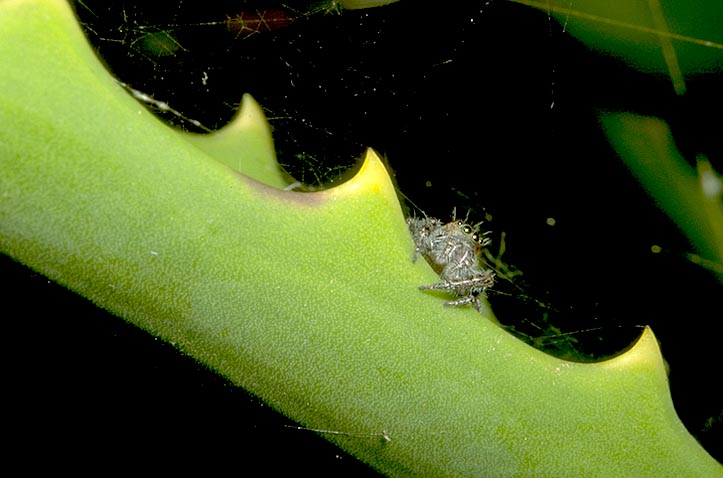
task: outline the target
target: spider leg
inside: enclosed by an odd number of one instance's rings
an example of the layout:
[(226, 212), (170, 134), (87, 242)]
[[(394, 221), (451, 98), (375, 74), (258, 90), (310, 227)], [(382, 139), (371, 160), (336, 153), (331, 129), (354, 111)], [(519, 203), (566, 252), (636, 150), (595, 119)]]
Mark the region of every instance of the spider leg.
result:
[(420, 290), (437, 290), (450, 291), (455, 289), (454, 284), (450, 282), (442, 282), (434, 284), (418, 286)]
[(471, 295), (464, 297), (452, 301), (448, 301), (444, 303), (445, 306), (452, 307), (457, 307), (472, 304), (476, 301), (476, 297)]
[(476, 293), (478, 294), (494, 284), (494, 273), (487, 271), (480, 275), (467, 279), (445, 281), (435, 284), (418, 287), (421, 290), (434, 290), (457, 291), (469, 291), (472, 295), (476, 289), (482, 289)]
[(479, 313), (482, 308), (482, 298), (485, 297), (485, 290), (494, 284), (494, 273), (487, 271), (482, 271), (483, 273), (472, 278), (452, 281), (446, 281), (438, 283), (419, 287), (420, 290), (437, 290), (448, 291), (460, 296), (459, 298), (445, 303), (444, 306), (451, 306), (460, 307), (458, 306), (472, 305)]

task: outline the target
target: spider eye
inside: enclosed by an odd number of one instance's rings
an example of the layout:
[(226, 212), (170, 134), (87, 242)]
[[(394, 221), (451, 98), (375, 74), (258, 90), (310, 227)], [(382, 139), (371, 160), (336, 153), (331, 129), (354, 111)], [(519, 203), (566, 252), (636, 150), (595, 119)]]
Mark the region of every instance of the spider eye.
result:
[(469, 234), (472, 232), (472, 228), (468, 225), (466, 225), (466, 224), (462, 226), (462, 229), (464, 233)]
[(480, 242), (480, 236), (479, 234), (475, 232), (472, 236), (472, 237), (475, 242)]

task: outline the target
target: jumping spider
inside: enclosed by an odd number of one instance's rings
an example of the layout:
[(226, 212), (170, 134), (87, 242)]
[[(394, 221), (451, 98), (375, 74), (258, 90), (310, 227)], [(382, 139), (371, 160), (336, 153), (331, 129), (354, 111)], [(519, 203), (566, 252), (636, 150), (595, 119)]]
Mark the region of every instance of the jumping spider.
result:
[(481, 223), (472, 226), (461, 220), (457, 220), (455, 211), (451, 222), (445, 224), (437, 218), (425, 217), (411, 217), (406, 220), (416, 246), (413, 261), (421, 254), (440, 276), (441, 282), (431, 285), (419, 286), (420, 290), (441, 290), (450, 292), (460, 298), (444, 303), (448, 306), (461, 306), (470, 304), (481, 311), (485, 290), (493, 285), (495, 275), (493, 271), (484, 268), (480, 257), (481, 249), (491, 241), (478, 231)]

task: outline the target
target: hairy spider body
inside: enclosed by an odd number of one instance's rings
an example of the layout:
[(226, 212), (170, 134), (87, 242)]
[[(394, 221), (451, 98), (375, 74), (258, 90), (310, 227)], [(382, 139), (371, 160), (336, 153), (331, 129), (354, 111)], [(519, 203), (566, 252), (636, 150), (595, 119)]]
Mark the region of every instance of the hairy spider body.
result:
[(461, 220), (454, 219), (446, 224), (436, 218), (426, 217), (422, 218), (412, 217), (406, 220), (415, 243), (414, 261), (421, 254), (440, 276), (441, 282), (432, 285), (420, 286), (420, 290), (441, 290), (450, 292), (460, 298), (446, 302), (446, 306), (455, 306), (472, 305), (480, 312), (485, 290), (494, 284), (494, 272), (484, 268), (480, 258), (480, 253), (483, 247), (489, 244), (490, 240), (479, 233), (479, 224), (472, 226)]

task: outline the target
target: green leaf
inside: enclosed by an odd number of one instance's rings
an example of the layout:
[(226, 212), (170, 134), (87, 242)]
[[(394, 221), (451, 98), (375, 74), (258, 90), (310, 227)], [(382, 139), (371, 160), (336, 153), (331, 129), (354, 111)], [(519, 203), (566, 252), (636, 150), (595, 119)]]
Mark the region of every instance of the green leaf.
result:
[(607, 113), (602, 116), (602, 124), (613, 146), (641, 184), (685, 234), (708, 263), (718, 265), (719, 276), (723, 279), (720, 268), (723, 263), (723, 206), (720, 193), (720, 180), (704, 158), (699, 158), (697, 171), (690, 167), (676, 147), (668, 125), (660, 119), (627, 113)]
[(612, 54), (642, 71), (669, 74), (675, 89), (680, 94), (685, 92), (685, 75), (705, 73), (723, 68), (723, 8), (718, 0), (679, 0), (663, 2), (659, 0), (626, 0), (620, 1), (600, 0), (554, 1), (512, 0), (513, 2), (535, 7), (550, 13), (564, 26), (566, 31), (593, 48)]
[(370, 150), (355, 177), (333, 189), (312, 193), (283, 191), (283, 176), (273, 170), (273, 151), (254, 102), (246, 101), (241, 116), (215, 137), (191, 139), (164, 126), (135, 101), (108, 75), (85, 42), (68, 5), (60, 0), (5, 0), (0, 6), (0, 250), (179, 348), (310, 428), (348, 432), (326, 437), (390, 476), (631, 476), (640, 477), (723, 476), (723, 470), (686, 431), (673, 409), (659, 347), (648, 329), (632, 349), (599, 365), (565, 362), (529, 347), (472, 309), (446, 309), (442, 296), (420, 292), (417, 286), (434, 282), (437, 277), (424, 261), (412, 262), (413, 245), (391, 182), (379, 158)]

